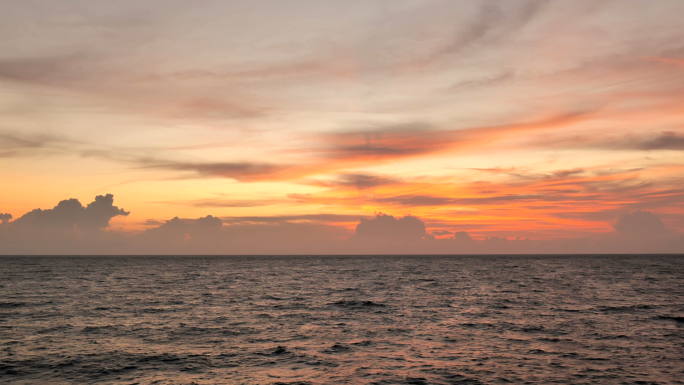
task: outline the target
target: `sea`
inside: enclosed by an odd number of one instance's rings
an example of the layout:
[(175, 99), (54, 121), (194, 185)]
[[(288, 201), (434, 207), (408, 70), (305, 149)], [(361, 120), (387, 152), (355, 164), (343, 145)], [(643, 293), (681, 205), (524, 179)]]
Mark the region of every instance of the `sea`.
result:
[(668, 255), (550, 256), (425, 256), (184, 256), (0, 257), (0, 384), (518, 384), (684, 384), (684, 257)]

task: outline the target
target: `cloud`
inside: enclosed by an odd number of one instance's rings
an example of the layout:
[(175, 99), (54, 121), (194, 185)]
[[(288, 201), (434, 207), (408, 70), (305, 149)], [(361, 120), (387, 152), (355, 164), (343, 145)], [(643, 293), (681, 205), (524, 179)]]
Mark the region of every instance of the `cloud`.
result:
[(557, 137), (550, 140), (534, 141), (529, 144), (533, 147), (551, 148), (580, 149), (588, 149), (618, 151), (654, 151), (661, 150), (680, 151), (684, 150), (684, 136), (678, 132), (672, 131), (664, 131), (655, 135), (651, 134), (637, 135), (633, 134), (616, 136), (586, 135), (577, 135), (569, 137)]
[(639, 238), (646, 237), (662, 236), (668, 234), (668, 232), (664, 225), (658, 217), (649, 211), (635, 210), (630, 213), (626, 213), (621, 215), (613, 226), (619, 233), (626, 236)]
[(243, 182), (295, 180), (318, 174), (338, 172), (334, 181), (317, 181), (313, 184), (343, 187), (348, 186), (361, 190), (396, 183), (394, 179), (361, 172), (355, 173), (339, 172), (348, 168), (419, 156), (435, 155), (456, 150), (470, 151), (474, 148), (482, 148), (506, 135), (520, 131), (553, 128), (580, 121), (591, 115), (594, 111), (576, 111), (521, 123), (454, 129), (441, 129), (421, 122), (384, 126), (362, 130), (355, 129), (315, 136), (313, 145), (288, 151), (304, 155), (306, 159), (297, 163), (274, 163), (255, 161), (224, 162), (220, 161), (197, 162), (169, 159), (160, 156), (165, 148), (128, 148), (94, 144), (48, 135), (29, 136), (0, 132), (0, 150), (5, 150), (4, 157), (34, 155), (39, 153), (58, 154), (69, 154), (85, 157), (93, 157), (135, 166), (140, 169), (163, 170), (185, 173), (184, 177), (203, 178), (228, 178)]
[(371, 240), (375, 239), (401, 241), (401, 242), (421, 240), (426, 234), (426, 230), (425, 223), (418, 218), (410, 215), (398, 219), (391, 215), (380, 213), (372, 218), (362, 218), (352, 238), (356, 240)]
[(469, 234), (464, 231), (454, 232), (454, 239), (461, 241), (471, 241), (473, 240)]
[(422, 64), (428, 64), (452, 55), (460, 54), (467, 49), (494, 43), (509, 38), (531, 21), (536, 14), (540, 12), (547, 0), (532, 0), (514, 3), (522, 6), (511, 9), (501, 9), (500, 4), (490, 1), (481, 2), (480, 8), (475, 16), (470, 18), (469, 23), (464, 28), (459, 30), (450, 42), (436, 50), (426, 57), (421, 59)]
[(198, 218), (195, 224), (198, 228), (203, 229), (214, 229), (219, 228), (222, 226), (222, 222), (219, 218), (209, 215), (206, 217), (202, 217)]
[[(514, 236), (491, 235), (477, 241), (464, 231), (454, 232), (452, 237), (436, 238), (453, 233), (444, 230), (428, 232), (428, 225), (416, 216), (397, 217), (381, 213), (369, 218), (360, 218), (356, 215), (320, 214), (281, 216), (232, 217), (220, 218), (210, 215), (193, 220), (175, 217), (162, 223), (147, 220), (147, 225), (157, 225), (137, 235), (114, 230), (102, 231), (114, 216), (129, 214), (115, 206), (111, 195), (97, 196), (96, 200), (84, 207), (77, 199), (64, 200), (52, 209), (31, 211), (14, 222), (0, 222), (0, 253), (5, 254), (503, 254), (556, 253), (618, 253), (681, 252), (684, 248), (684, 237), (668, 232), (658, 217), (647, 211), (637, 210), (619, 216), (614, 226), (616, 232), (569, 239), (556, 239), (533, 241)], [(345, 225), (357, 223), (352, 234)], [(520, 228), (525, 222), (517, 221), (515, 227)], [(4, 213), (2, 218), (9, 220), (10, 216)]]
[(631, 141), (627, 141), (625, 147), (643, 150), (684, 150), (684, 136), (678, 134), (678, 133), (666, 131), (662, 133), (657, 137), (649, 139), (645, 139), (640, 141), (635, 140)]
[(39, 229), (43, 228), (67, 230), (74, 229), (92, 230), (101, 229), (109, 227), (109, 222), (113, 217), (120, 216), (126, 216), (130, 213), (113, 205), (113, 194), (103, 195), (97, 196), (94, 201), (89, 204), (85, 207), (76, 199), (63, 200), (56, 206), (52, 209), (36, 209), (26, 214), (10, 223), (12, 226), (27, 229)]
[(283, 202), (276, 200), (254, 200), (244, 199), (240, 200), (224, 199), (200, 199), (202, 200), (184, 201), (167, 201), (153, 202), (155, 203), (181, 205), (202, 208), (231, 208), (254, 207), (259, 207), (277, 204)]
[[(316, 136), (314, 145), (295, 150), (309, 158), (309, 161), (298, 164), (284, 164), (261, 162), (188, 162), (156, 159), (148, 157), (124, 158), (119, 160), (127, 162), (137, 162), (141, 168), (169, 170), (183, 172), (193, 172), (199, 177), (223, 177), (245, 182), (270, 180), (277, 181), (297, 179), (312, 175), (332, 172), (351, 167), (419, 156), (433, 155), (460, 149), (466, 151), (476, 147), (480, 148), (506, 135), (522, 131), (539, 130), (558, 127), (585, 120), (596, 111), (592, 109), (555, 114), (549, 117), (524, 122), (490, 126), (470, 127), (455, 129), (442, 129), (420, 122), (384, 126), (363, 130), (353, 129)], [(339, 173), (336, 181), (330, 185), (349, 186), (354, 185), (361, 189), (391, 183), (393, 180), (362, 173)], [(107, 154), (93, 153), (101, 157)]]
[(177, 217), (167, 221), (163, 224), (157, 227), (148, 229), (140, 236), (144, 239), (146, 238), (167, 241), (177, 241), (189, 239), (205, 239), (214, 236), (218, 236), (223, 223), (221, 219), (210, 215), (199, 218), (195, 220), (182, 220)]
[[(127, 249), (129, 253), (160, 254), (326, 254), (343, 253), (343, 242), (349, 235), (345, 228), (328, 224), (326, 220), (339, 219), (339, 216), (313, 215), (309, 216), (261, 217), (232, 217), (221, 219), (210, 215), (196, 220), (181, 219), (176, 217), (129, 240)], [(354, 222), (358, 221), (357, 215)]]
[(113, 198), (111, 194), (97, 196), (91, 203), (84, 207), (77, 199), (70, 199), (61, 201), (52, 209), (35, 209), (25, 214), (12, 222), (0, 223), (0, 254), (68, 254), (120, 254), (126, 250), (122, 247), (129, 240), (125, 233), (113, 230), (103, 231), (109, 227), (110, 220), (117, 216), (128, 216), (128, 212), (113, 205)]
[(431, 234), (435, 236), (439, 236), (450, 235), (453, 233), (449, 231), (433, 231)]
[(10, 221), (13, 217), (11, 214), (7, 213), (0, 213), (0, 223), (5, 223)]
[[(437, 129), (426, 123), (418, 122), (385, 126), (363, 130), (350, 130), (316, 136), (318, 143), (313, 146), (296, 150), (310, 157), (310, 162), (299, 164), (282, 164), (251, 162), (190, 162), (159, 160), (147, 157), (139, 157), (137, 161), (141, 168), (170, 170), (184, 172), (194, 172), (200, 177), (223, 177), (245, 182), (269, 180), (292, 180), (312, 175), (335, 171), (356, 165), (371, 164), (397, 159), (436, 154), (461, 148), (465, 150), (467, 144), (487, 144), (506, 134), (510, 134), (520, 131), (545, 129), (570, 124), (585, 119), (592, 114), (594, 110), (568, 112), (526, 122), (500, 125), (454, 129)], [(338, 175), (337, 185), (356, 185), (359, 189), (390, 182), (371, 175), (342, 173)], [(126, 163), (135, 159), (125, 158)]]
[(321, 187), (338, 188), (354, 188), (358, 190), (364, 190), (401, 183), (398, 179), (390, 178), (378, 175), (366, 173), (341, 173), (343, 174), (338, 174), (331, 180), (308, 180), (303, 183)]
[(25, 59), (4, 60), (0, 61), (0, 79), (5, 80), (17, 81), (35, 83), (50, 83), (54, 81), (66, 81), (78, 79), (78, 61), (79, 57), (75, 55), (63, 55), (65, 56), (25, 58)]
[(488, 87), (497, 86), (501, 84), (519, 79), (514, 72), (510, 71), (505, 71), (492, 76), (484, 77), (484, 78), (468, 80), (459, 82), (447, 88), (447, 91), (460, 91), (467, 90), (471, 88), (480, 87)]
[(327, 134), (322, 137), (322, 146), (318, 148), (308, 148), (307, 152), (316, 154), (323, 159), (344, 160), (345, 163), (354, 162), (364, 162), (395, 159), (442, 153), (459, 149), (465, 151), (476, 147), (481, 150), (485, 146), (502, 138), (507, 135), (528, 131), (560, 128), (589, 119), (596, 114), (598, 108), (583, 108), (540, 118), (536, 118), (521, 122), (514, 122), (497, 125), (466, 127), (454, 129), (437, 128), (425, 122), (417, 122), (379, 127), (371, 129), (356, 129)]
[(4, 150), (4, 157), (33, 156), (39, 154), (48, 152), (57, 153), (70, 153), (74, 147), (84, 144), (64, 137), (51, 134), (38, 134), (30, 135), (5, 132), (0, 132), (0, 150)]
[(300, 221), (295, 222), (281, 221), (279, 222), (256, 222), (252, 223), (244, 222), (227, 226), (225, 232), (229, 250), (231, 254), (272, 254), (276, 255), (291, 254), (349, 254), (345, 241), (349, 236), (349, 230), (341, 226), (337, 226), (331, 223)]
[(367, 160), (387, 158), (399, 158), (419, 155), (443, 150), (454, 144), (458, 139), (454, 132), (435, 130), (425, 123), (408, 123), (410, 124), (399, 125), (361, 131), (355, 130), (325, 135), (323, 143), (329, 145), (320, 150), (322, 156), (326, 158), (350, 160)]
[(347, 197), (325, 196), (319, 196), (308, 194), (289, 194), (289, 197), (301, 203), (331, 205), (335, 204), (342, 205), (355, 205), (359, 206), (370, 205), (403, 206), (401, 207), (429, 207), (466, 206), (499, 205), (503, 203), (510, 202), (550, 201), (557, 202), (583, 200), (590, 200), (595, 198), (595, 196), (584, 195), (580, 196), (570, 196), (562, 194), (556, 194), (555, 191), (550, 191), (546, 194), (514, 194), (483, 196), (478, 196), (458, 198), (437, 195), (419, 194), (394, 195), (388, 194), (384, 196), (377, 194), (370, 196)]
[(124, 246), (126, 253), (141, 254), (223, 254), (229, 253), (230, 247), (221, 218), (210, 215), (194, 220), (175, 217), (156, 227), (149, 228), (140, 234), (128, 239)]
[(375, 201), (379, 203), (393, 205), (399, 205), (407, 207), (426, 206), (446, 206), (455, 203), (459, 200), (457, 199), (447, 197), (424, 195), (402, 195), (398, 196), (394, 196), (381, 198), (376, 198)]
[(239, 162), (194, 163), (176, 162), (155, 162), (151, 163), (145, 159), (142, 167), (154, 169), (163, 169), (177, 171), (191, 171), (205, 177), (222, 177), (229, 178), (241, 181), (272, 180), (282, 179), (289, 175), (288, 170), (295, 170), (291, 165), (279, 165), (263, 163)]
[(301, 215), (287, 215), (265, 216), (258, 216), (222, 217), (223, 223), (238, 224), (275, 223), (283, 223), (287, 222), (294, 223), (300, 222), (313, 223), (355, 223), (359, 221), (362, 216), (360, 215), (338, 214), (305, 214)]
[(653, 57), (644, 58), (647, 60), (661, 62), (665, 63), (674, 64), (682, 68), (684, 68), (684, 59), (670, 58)]

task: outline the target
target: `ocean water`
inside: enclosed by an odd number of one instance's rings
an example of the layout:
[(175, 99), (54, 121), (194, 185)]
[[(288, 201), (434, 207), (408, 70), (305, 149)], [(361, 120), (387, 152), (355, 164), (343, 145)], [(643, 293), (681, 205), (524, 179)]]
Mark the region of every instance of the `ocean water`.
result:
[(0, 257), (0, 382), (19, 384), (99, 383), (126, 384), (480, 384), (521, 383), (684, 384), (684, 257), (671, 256), (482, 256), (250, 257)]

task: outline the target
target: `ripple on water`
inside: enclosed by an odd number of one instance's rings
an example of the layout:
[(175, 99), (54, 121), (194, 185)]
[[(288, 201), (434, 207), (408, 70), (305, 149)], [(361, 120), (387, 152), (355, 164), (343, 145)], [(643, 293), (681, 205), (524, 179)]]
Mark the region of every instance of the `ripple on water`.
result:
[(684, 355), (684, 258), (671, 256), (551, 257), (400, 257), (380, 256), (376, 257), (50, 257), (2, 258), (0, 277), (0, 382), (23, 384), (46, 383), (325, 384), (652, 383), (682, 383)]

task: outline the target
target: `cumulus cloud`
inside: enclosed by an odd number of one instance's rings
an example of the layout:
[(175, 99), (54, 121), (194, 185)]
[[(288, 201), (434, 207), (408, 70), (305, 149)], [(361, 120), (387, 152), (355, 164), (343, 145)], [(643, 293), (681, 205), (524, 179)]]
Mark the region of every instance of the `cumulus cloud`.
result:
[[(64, 200), (52, 209), (36, 209), (11, 222), (11, 214), (0, 214), (0, 254), (273, 254), (467, 254), (624, 253), (675, 253), (684, 251), (684, 237), (668, 230), (657, 216), (648, 211), (637, 210), (620, 215), (614, 225), (615, 232), (571, 239), (541, 240), (520, 239), (509, 233), (504, 237), (495, 235), (474, 239), (464, 231), (431, 231), (424, 221), (412, 215), (401, 217), (380, 213), (367, 219), (351, 215), (319, 214), (264, 217), (232, 217), (220, 218), (210, 215), (194, 219), (174, 218), (163, 222), (153, 221), (145, 222), (155, 226), (137, 235), (116, 230), (102, 231), (109, 226), (111, 218), (129, 213), (113, 205), (113, 195), (97, 196), (94, 201), (84, 207), (77, 199)], [(352, 233), (348, 227), (355, 222), (356, 226)]]
[(435, 236), (440, 236), (449, 235), (453, 234), (449, 231), (433, 231), (431, 234)]
[(467, 232), (463, 231), (459, 231), (454, 234), (454, 239), (461, 241), (472, 241), (472, 239), (470, 235)]
[(59, 229), (100, 229), (109, 227), (109, 222), (113, 217), (120, 216), (126, 216), (130, 213), (113, 205), (113, 194), (103, 195), (97, 196), (94, 201), (89, 204), (85, 207), (76, 199), (70, 199), (61, 201), (58, 205), (51, 209), (36, 209), (24, 215), (11, 223), (13, 226), (25, 228), (33, 228), (38, 229), (42, 228)]
[(397, 254), (418, 253), (427, 242), (436, 242), (435, 236), (427, 232), (425, 223), (419, 218), (409, 215), (399, 218), (379, 212), (372, 218), (361, 218), (355, 229), (354, 233), (348, 240), (348, 246), (352, 249), (351, 253), (388, 254)]
[(35, 209), (25, 214), (12, 222), (2, 223), (0, 227), (0, 253), (5, 254), (116, 254), (123, 250), (119, 247), (125, 242), (126, 234), (120, 232), (103, 230), (109, 227), (110, 220), (117, 216), (128, 216), (128, 212), (113, 205), (113, 195), (109, 194), (99, 196), (85, 207), (76, 199), (63, 200), (51, 209)]
[(505, 246), (509, 240), (505, 237), (499, 237), (495, 236), (494, 237), (490, 237), (486, 238), (483, 242), (487, 245), (490, 246)]
[(410, 215), (398, 219), (391, 215), (380, 213), (371, 219), (362, 218), (357, 226), (353, 237), (356, 239), (375, 239), (394, 240), (409, 241), (422, 239), (426, 234), (425, 223), (418, 218)]
[(321, 215), (269, 217), (228, 217), (224, 220), (210, 215), (194, 220), (174, 218), (157, 227), (149, 229), (130, 241), (130, 252), (154, 254), (240, 254), (244, 255), (265, 254), (344, 254), (348, 252), (344, 247), (344, 242), (349, 236), (349, 232), (344, 227), (331, 225), (327, 220), (341, 218), (349, 220), (346, 216)]
[(217, 217), (209, 215), (195, 219), (183, 219), (176, 217), (166, 221), (158, 226), (146, 230), (142, 233), (129, 239), (126, 243), (126, 252), (137, 254), (223, 254), (228, 253), (227, 240), (223, 227), (223, 221)]
[(632, 237), (649, 237), (666, 235), (668, 232), (664, 225), (658, 217), (649, 211), (637, 210), (620, 215), (617, 221), (613, 226), (620, 234)]
[(214, 235), (218, 235), (223, 224), (220, 218), (210, 215), (199, 218), (193, 221), (189, 220), (183, 220), (176, 217), (155, 228), (148, 229), (140, 236), (146, 239), (153, 239), (170, 241), (177, 240), (204, 238)]

